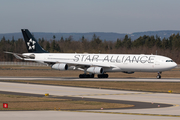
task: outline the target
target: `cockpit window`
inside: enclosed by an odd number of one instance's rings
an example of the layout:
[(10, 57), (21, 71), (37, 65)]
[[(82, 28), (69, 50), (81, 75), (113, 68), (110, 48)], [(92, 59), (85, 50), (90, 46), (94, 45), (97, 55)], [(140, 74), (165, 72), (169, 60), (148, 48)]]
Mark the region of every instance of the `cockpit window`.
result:
[(175, 62), (172, 60), (166, 60), (166, 62)]

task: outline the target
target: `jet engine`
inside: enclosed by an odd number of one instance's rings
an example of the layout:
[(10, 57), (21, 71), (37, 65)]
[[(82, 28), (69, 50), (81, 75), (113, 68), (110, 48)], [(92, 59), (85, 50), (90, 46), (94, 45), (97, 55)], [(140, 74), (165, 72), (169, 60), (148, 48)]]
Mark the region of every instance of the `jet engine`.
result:
[(102, 67), (90, 67), (85, 71), (95, 74), (103, 74), (103, 72), (104, 72)]
[(32, 54), (28, 56), (30, 59), (35, 59), (35, 55), (33, 54)]
[(62, 70), (68, 70), (68, 65), (66, 64), (61, 64), (60, 63), (52, 65), (52, 69), (60, 70), (64, 71)]

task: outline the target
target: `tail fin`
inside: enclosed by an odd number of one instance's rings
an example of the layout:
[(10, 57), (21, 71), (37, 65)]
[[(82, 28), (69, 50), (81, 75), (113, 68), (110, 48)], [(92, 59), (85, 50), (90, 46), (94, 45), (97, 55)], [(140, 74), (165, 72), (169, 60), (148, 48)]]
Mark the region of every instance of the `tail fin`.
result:
[(23, 35), (26, 45), (27, 49), (29, 53), (49, 53), (43, 49), (38, 43), (37, 41), (29, 31), (28, 29), (21, 29)]

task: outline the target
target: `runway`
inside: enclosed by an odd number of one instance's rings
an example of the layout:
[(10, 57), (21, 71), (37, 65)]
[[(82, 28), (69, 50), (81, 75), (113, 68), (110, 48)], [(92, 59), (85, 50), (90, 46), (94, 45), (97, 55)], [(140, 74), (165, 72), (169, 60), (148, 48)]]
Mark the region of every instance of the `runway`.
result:
[[(46, 93), (48, 93), (53, 96), (63, 97), (86, 98), (108, 100), (143, 102), (150, 103), (169, 104), (174, 105), (170, 107), (166, 107), (146, 108), (129, 109), (99, 110), (95, 110), (77, 111), (71, 112), (73, 111), (24, 111), (20, 112), (14, 111), (1, 111), (0, 114), (0, 118), (9, 120), (15, 118), (20, 119), (24, 119), (26, 118), (31, 119), (40, 118), (45, 120), (52, 119), (65, 119), (70, 120), (79, 119), (77, 120), (86, 119), (105, 119), (103, 120), (112, 119), (121, 119), (125, 120), (134, 119), (157, 119), (161, 120), (168, 119), (174, 119), (175, 120), (180, 119), (180, 106), (179, 108), (180, 102), (180, 94), (159, 93), (145, 92), (130, 91), (116, 90), (99, 89), (87, 88), (73, 87), (57, 86), (30, 84), (16, 83), (4, 82), (0, 82), (0, 91), (7, 91), (19, 93), (26, 93), (30, 94), (43, 95)], [(63, 79), (66, 80), (73, 80), (75, 79), (63, 78), (53, 78), (57, 80)], [(175, 82), (180, 81), (177, 79), (173, 79)], [(12, 78), (13, 79), (25, 79), (23, 78)], [(28, 80), (31, 79), (38, 79), (36, 78), (27, 78)], [(147, 79), (148, 81), (153, 80), (151, 79)], [(44, 78), (37, 78), (40, 79), (46, 79)], [(47, 78), (47, 80), (48, 80), (52, 78)], [(110, 79), (105, 79), (110, 81), (111, 79)], [(172, 79), (164, 79), (166, 80), (170, 80)], [(4, 79), (6, 78), (2, 78), (0, 80)], [(7, 78), (6, 77), (7, 80), (11, 78)], [(116, 79), (112, 79), (113, 80), (118, 80)], [(139, 79), (142, 80), (143, 82), (143, 79)], [(125, 80), (127, 79), (122, 79)]]
[(154, 116), (138, 115), (120, 114), (114, 114), (96, 113), (80, 112), (66, 111), (1, 111), (0, 114), (0, 118), (4, 120), (13, 120), (11, 119), (18, 120), (54, 120), (179, 120), (179, 118), (174, 117), (158, 116)]
[(0, 77), (0, 80), (59, 80), (64, 81), (62, 80), (67, 81), (129, 81), (144, 82), (180, 82), (180, 78), (165, 78), (159, 79), (153, 78), (155, 79), (151, 78), (105, 78), (105, 79), (91, 78), (86, 79), (82, 78), (84, 79), (80, 78), (82, 79), (76, 78), (69, 78), (65, 77), (67, 78), (59, 77)]

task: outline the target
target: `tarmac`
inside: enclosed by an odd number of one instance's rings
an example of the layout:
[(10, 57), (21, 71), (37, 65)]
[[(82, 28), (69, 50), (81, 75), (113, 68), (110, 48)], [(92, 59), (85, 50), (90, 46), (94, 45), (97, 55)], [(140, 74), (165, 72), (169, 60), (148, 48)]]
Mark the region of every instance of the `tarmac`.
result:
[[(86, 88), (76, 87), (56, 86), (46, 85), (34, 84), (20, 83), (4, 82), (0, 82), (0, 93), (7, 92), (5, 93), (24, 94), (28, 95), (30, 94), (39, 96), (43, 96), (45, 93), (49, 93), (52, 97), (81, 99), (87, 100), (91, 99), (91, 100), (114, 101), (121, 103), (122, 102), (126, 102), (130, 104), (135, 104), (135, 108), (122, 109), (92, 110), (88, 110), (78, 111), (80, 110), (72, 111), (15, 111), (0, 111), (0, 119), (6, 120), (15, 119), (21, 120), (22, 119), (30, 120), (31, 119), (44, 119), (42, 120), (57, 119), (76, 120), (93, 119), (114, 120), (118, 119), (129, 120), (133, 119), (134, 120), (145, 119), (168, 120), (176, 120), (180, 119), (180, 94), (166, 93), (141, 92), (134, 91), (116, 90), (102, 89)], [(99, 79), (97, 80), (104, 81), (125, 81), (129, 80), (138, 81), (147, 81), (152, 82), (150, 81), (170, 82), (168, 81), (180, 82), (180, 79)], [(59, 80), (79, 80), (76, 78), (71, 78), (73, 79), (67, 78), (27, 78), (22, 77), (18, 78), (12, 77), (1, 77), (0, 80), (8, 80), (12, 79), (21, 80), (19, 79), (26, 80), (50, 80), (54, 79)], [(96, 79), (85, 79), (85, 81), (92, 81)]]

